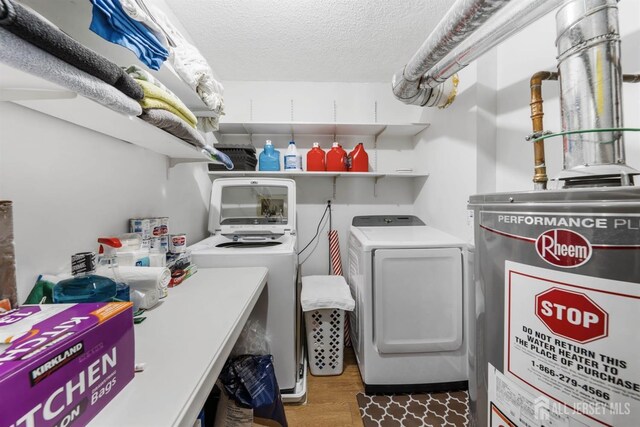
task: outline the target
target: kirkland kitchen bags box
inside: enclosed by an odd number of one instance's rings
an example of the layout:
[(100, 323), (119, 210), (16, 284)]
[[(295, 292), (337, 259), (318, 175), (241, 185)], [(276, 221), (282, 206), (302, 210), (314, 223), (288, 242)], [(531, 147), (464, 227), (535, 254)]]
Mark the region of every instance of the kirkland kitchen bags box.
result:
[(105, 405), (131, 381), (134, 375), (134, 335), (131, 303), (85, 303), (23, 306), (17, 310), (0, 315), (0, 404), (0, 427), (28, 427), (85, 425), (100, 412)]

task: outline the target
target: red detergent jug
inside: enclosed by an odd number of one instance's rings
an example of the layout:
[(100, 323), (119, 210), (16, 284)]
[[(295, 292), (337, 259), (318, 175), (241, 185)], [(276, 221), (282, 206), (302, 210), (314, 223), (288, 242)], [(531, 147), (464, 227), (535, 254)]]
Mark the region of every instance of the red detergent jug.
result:
[(337, 172), (347, 171), (347, 166), (346, 162), (347, 154), (342, 148), (338, 142), (334, 142), (326, 157), (326, 170), (329, 171), (339, 171)]
[(326, 171), (325, 158), (325, 152), (319, 146), (319, 142), (314, 142), (311, 150), (307, 152), (307, 171)]
[(349, 153), (347, 161), (349, 167), (349, 171), (354, 172), (368, 172), (368, 155), (364, 148), (363, 143), (358, 143), (354, 150)]

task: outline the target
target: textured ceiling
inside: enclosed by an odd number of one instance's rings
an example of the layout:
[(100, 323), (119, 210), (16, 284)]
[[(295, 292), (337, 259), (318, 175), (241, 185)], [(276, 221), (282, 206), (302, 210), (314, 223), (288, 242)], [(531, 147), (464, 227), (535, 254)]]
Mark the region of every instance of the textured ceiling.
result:
[(380, 82), (390, 81), (392, 75), (408, 61), (451, 5), (454, 0), (188, 0), (165, 0), (186, 28), (197, 46), (222, 80)]

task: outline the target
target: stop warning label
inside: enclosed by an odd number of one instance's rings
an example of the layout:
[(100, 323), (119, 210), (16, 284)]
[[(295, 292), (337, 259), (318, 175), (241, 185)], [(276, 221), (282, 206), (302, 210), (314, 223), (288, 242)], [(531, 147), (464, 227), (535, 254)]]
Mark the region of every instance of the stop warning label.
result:
[(640, 415), (640, 341), (637, 330), (640, 320), (640, 284), (610, 280), (545, 269), (507, 261), (505, 267), (505, 281), (504, 374), (532, 394), (548, 400), (549, 412), (577, 418), (585, 425), (636, 426)]

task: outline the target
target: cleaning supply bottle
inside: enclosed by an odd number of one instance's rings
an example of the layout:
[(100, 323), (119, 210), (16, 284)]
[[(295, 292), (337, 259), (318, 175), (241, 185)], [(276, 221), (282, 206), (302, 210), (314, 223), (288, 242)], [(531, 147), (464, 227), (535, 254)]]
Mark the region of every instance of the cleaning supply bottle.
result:
[(291, 140), (289, 143), (286, 154), (284, 156), (284, 170), (287, 171), (301, 170), (301, 166), (300, 157), (296, 148), (295, 141)]
[(358, 143), (354, 149), (348, 154), (347, 160), (348, 170), (351, 172), (368, 172), (368, 155), (364, 148), (363, 143)]
[(326, 156), (326, 171), (347, 171), (346, 159), (347, 155), (343, 148), (342, 148), (338, 142), (334, 142), (331, 149), (329, 151)]
[(280, 171), (280, 152), (277, 150), (275, 150), (270, 140), (266, 140), (266, 142), (263, 150), (259, 157), (259, 171)]
[(306, 156), (307, 162), (307, 171), (326, 171), (325, 158), (325, 152), (319, 146), (319, 142), (314, 142), (312, 149), (308, 151)]
[(109, 302), (116, 297), (116, 283), (110, 278), (95, 274), (96, 266), (96, 260), (95, 253), (91, 252), (85, 252), (72, 255), (72, 274), (75, 277), (58, 282), (53, 289), (53, 297), (54, 303), (76, 303), (99, 302)]
[(122, 301), (130, 301), (129, 289), (129, 285), (123, 281), (119, 272), (116, 249), (122, 247), (122, 243), (118, 238), (112, 237), (107, 237), (105, 238), (99, 238), (97, 243), (100, 243), (99, 252), (98, 269), (98, 273), (113, 280), (116, 284), (116, 299)]

